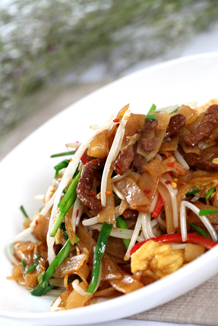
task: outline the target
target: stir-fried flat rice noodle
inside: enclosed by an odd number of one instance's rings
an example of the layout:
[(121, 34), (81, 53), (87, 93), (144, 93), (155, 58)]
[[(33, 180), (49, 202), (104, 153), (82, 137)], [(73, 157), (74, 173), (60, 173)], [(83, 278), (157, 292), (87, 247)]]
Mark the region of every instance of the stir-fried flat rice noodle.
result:
[[(115, 118), (113, 117), (100, 126), (91, 126), (92, 134), (84, 143), (70, 142), (65, 145), (76, 150), (70, 153), (71, 157), (54, 164), (55, 173), (51, 185), (45, 195), (38, 195), (35, 199), (43, 201), (42, 209), (30, 220), (25, 212), (24, 230), (8, 242), (7, 253), (13, 265), (12, 279), (29, 289), (32, 295), (37, 296), (48, 294), (56, 296), (50, 312), (56, 312), (86, 306), (127, 294), (150, 284), (176, 271), (217, 245), (218, 215), (218, 100), (212, 100), (206, 105), (193, 109), (188, 105), (176, 105), (157, 110), (154, 104), (146, 115), (132, 113), (128, 105), (121, 109)], [(25, 239), (31, 234), (36, 238), (35, 242)]]

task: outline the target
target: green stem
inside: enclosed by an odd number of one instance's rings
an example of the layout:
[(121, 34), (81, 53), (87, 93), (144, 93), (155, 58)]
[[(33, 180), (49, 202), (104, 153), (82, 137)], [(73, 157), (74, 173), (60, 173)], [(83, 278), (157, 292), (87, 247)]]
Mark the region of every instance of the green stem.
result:
[[(120, 216), (118, 216), (117, 219), (117, 227), (123, 229), (128, 229), (128, 228), (124, 219)], [(125, 239), (123, 239), (123, 241), (127, 249), (128, 249), (130, 241), (131, 240)]]
[(105, 222), (103, 222), (99, 236), (97, 242), (94, 254), (93, 261), (93, 266), (91, 280), (90, 284), (86, 292), (92, 293), (95, 291), (98, 281), (100, 271), (101, 261), (103, 257), (105, 251), (108, 238), (112, 229), (112, 224)]
[(37, 296), (41, 296), (45, 294), (50, 290), (54, 287), (49, 285), (49, 280), (52, 278), (55, 271), (55, 267), (60, 265), (64, 260), (66, 258), (67, 258), (71, 249), (72, 245), (69, 238), (68, 240), (67, 240), (67, 241), (60, 251), (56, 257), (52, 262), (44, 274), (42, 275), (40, 283), (32, 290), (30, 292), (32, 295)]

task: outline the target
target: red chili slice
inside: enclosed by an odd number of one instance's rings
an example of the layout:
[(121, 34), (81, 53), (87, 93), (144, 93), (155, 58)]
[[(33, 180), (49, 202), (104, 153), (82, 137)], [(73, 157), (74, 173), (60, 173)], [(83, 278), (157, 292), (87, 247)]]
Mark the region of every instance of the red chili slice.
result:
[[(177, 234), (170, 234), (162, 235), (142, 241), (133, 246), (133, 247), (130, 252), (130, 256), (131, 255), (135, 252), (146, 242), (150, 240), (152, 240), (163, 243), (182, 242), (182, 238), (181, 234)], [(187, 234), (187, 241), (186, 239), (185, 243), (190, 243), (204, 246), (206, 249), (210, 249), (216, 246), (218, 243), (214, 241), (213, 240), (199, 235), (191, 234)]]

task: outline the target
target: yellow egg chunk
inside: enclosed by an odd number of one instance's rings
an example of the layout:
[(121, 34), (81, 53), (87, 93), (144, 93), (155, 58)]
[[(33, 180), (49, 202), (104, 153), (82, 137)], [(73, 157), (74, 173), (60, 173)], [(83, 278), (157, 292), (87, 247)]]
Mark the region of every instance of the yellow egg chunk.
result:
[(184, 260), (184, 254), (182, 250), (173, 250), (171, 244), (164, 244), (156, 242), (151, 240), (145, 243), (132, 255), (131, 264), (131, 270), (133, 274), (138, 271), (149, 270), (153, 271), (158, 278), (161, 278), (167, 275), (172, 273), (178, 269), (183, 266)]

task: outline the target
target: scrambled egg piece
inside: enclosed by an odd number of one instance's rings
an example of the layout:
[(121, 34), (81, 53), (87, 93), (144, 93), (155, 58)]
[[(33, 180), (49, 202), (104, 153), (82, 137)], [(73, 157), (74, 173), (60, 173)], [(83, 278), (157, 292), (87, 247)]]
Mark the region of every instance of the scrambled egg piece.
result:
[(132, 273), (139, 271), (152, 270), (158, 278), (162, 278), (167, 275), (172, 273), (178, 269), (183, 266), (184, 260), (184, 254), (182, 250), (173, 250), (171, 245), (167, 244), (164, 244), (150, 240), (145, 243), (132, 255), (131, 264), (131, 269)]

